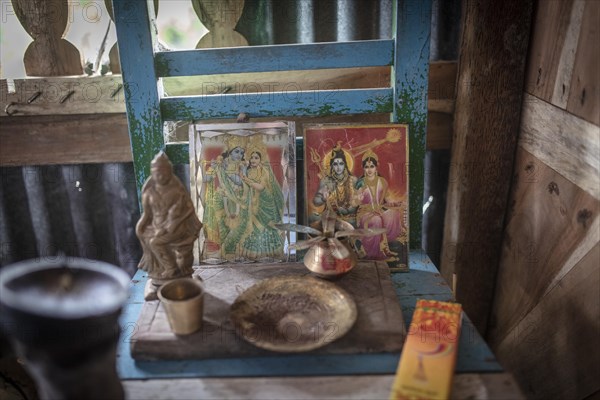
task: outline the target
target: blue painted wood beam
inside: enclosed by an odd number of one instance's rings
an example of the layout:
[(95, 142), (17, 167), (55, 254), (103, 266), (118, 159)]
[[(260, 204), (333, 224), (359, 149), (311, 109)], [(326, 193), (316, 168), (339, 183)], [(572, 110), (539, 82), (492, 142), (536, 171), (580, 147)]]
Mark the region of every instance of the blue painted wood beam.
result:
[(178, 121), (191, 121), (204, 119), (235, 118), (239, 113), (244, 112), (253, 118), (268, 117), (303, 116), (323, 116), (341, 114), (387, 113), (392, 112), (392, 88), (381, 88), (379, 89), (355, 89), (339, 90), (305, 91), (224, 94), (214, 95), (166, 97), (161, 100), (162, 115), (165, 120)]
[(189, 143), (187, 142), (179, 142), (175, 143), (170, 143), (166, 144), (165, 151), (171, 162), (175, 165), (186, 164), (190, 164)]
[(394, 40), (368, 40), (367, 41), (261, 46), (160, 52), (156, 52), (155, 63), (156, 72), (158, 77), (203, 75), (237, 73), (338, 68), (382, 66), (392, 65), (394, 54)]
[(425, 148), (426, 140), (428, 84), (429, 68), (429, 53), (431, 14), (431, 0), (399, 0), (393, 4), (395, 8), (393, 15), (393, 36), (396, 42), (396, 47), (391, 85), (394, 89), (394, 108), (392, 116), (392, 122), (408, 123), (409, 127), (409, 242), (411, 248), (421, 249), (421, 237)]
[(156, 153), (164, 147), (164, 143), (159, 98), (162, 94), (157, 85), (156, 72), (154, 66), (154, 50), (157, 45), (154, 22), (155, 18), (154, 5), (144, 1), (113, 0), (113, 7), (118, 40), (119, 54), (128, 56), (121, 56), (120, 60), (124, 86), (125, 99), (136, 180), (136, 185), (141, 209), (141, 189), (150, 172), (150, 163)]

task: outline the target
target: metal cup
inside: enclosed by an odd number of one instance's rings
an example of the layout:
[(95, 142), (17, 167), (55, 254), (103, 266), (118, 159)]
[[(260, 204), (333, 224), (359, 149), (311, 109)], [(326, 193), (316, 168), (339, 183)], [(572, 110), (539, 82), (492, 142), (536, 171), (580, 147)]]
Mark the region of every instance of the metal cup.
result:
[(185, 335), (193, 333), (199, 330), (202, 326), (203, 314), (204, 289), (201, 280), (190, 278), (180, 278), (168, 282), (161, 286), (157, 293), (160, 300), (166, 312), (167, 316), (172, 332), (178, 335)]

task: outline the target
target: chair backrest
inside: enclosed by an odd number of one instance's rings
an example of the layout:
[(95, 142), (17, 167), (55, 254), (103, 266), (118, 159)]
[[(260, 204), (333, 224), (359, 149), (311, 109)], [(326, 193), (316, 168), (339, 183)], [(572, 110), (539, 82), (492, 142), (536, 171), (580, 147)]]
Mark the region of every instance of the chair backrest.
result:
[[(113, 0), (114, 19), (116, 25), (127, 112), (138, 194), (150, 171), (150, 161), (163, 148), (174, 163), (189, 163), (189, 145), (185, 143), (165, 143), (163, 133), (163, 121), (191, 121), (207, 119), (234, 118), (242, 111), (253, 117), (320, 116), (343, 114), (391, 113), (391, 122), (401, 122), (409, 125), (410, 248), (420, 248), (421, 232), (428, 79), (431, 0), (393, 0), (393, 39), (324, 43), (281, 45), (175, 51), (159, 51), (156, 35), (154, 7), (148, 7), (152, 2), (133, 0)], [(391, 66), (392, 72), (390, 86), (386, 88), (329, 90), (289, 92), (275, 92), (238, 95), (164, 96), (159, 78), (165, 77), (336, 68), (366, 67)]]

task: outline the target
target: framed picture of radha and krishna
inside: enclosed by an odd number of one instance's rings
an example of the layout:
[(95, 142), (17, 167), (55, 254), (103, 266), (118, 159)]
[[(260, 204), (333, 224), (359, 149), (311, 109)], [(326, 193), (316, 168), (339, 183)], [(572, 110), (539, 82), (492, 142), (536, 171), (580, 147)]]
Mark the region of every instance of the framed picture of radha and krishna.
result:
[(276, 224), (296, 222), (295, 157), (295, 124), (291, 122), (266, 122), (260, 123), (199, 124), (190, 126), (190, 188), (197, 214), (203, 225), (194, 257), (201, 263), (216, 264), (227, 262), (247, 263), (258, 262), (280, 262), (289, 260), (289, 245), (294, 239), (294, 233), (277, 230)]
[(382, 234), (354, 239), (352, 243), (360, 258), (370, 260), (384, 260), (392, 270), (408, 270), (408, 125), (398, 124), (359, 125), (323, 124), (319, 125), (304, 125), (305, 191), (305, 214), (308, 225), (316, 223), (325, 209), (334, 210), (339, 218), (350, 223), (356, 228), (377, 228), (385, 230)]

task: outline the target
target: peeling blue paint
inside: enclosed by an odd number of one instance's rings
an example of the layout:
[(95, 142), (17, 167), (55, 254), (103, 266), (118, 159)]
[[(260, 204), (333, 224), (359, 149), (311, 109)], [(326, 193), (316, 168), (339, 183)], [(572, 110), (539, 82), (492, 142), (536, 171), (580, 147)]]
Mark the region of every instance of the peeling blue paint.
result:
[(410, 248), (421, 249), (421, 236), (424, 168), (427, 116), (427, 102), (429, 67), (429, 46), (431, 11), (431, 0), (411, 1), (395, 2), (395, 15), (393, 32), (396, 42), (395, 63), (395, 71), (392, 84), (396, 89), (394, 93), (394, 111), (392, 119), (394, 122), (407, 123), (409, 127), (409, 236)]
[[(168, 97), (161, 100), (161, 106), (164, 120), (195, 120), (211, 118), (234, 118), (239, 112), (243, 111), (256, 118), (262, 117), (303, 116), (323, 116), (339, 114), (358, 114), (380, 112), (383, 108), (391, 112), (392, 96), (392, 90), (388, 88), (381, 89), (361, 89), (290, 92), (234, 94), (203, 96)], [(315, 99), (325, 99), (328, 101), (315, 101)], [(244, 102), (236, 102), (243, 97)]]
[[(394, 41), (387, 39), (349, 42), (302, 44), (259, 46), (213, 49), (206, 49), (160, 52), (156, 54), (155, 68), (159, 77), (172, 76), (184, 76), (273, 71), (302, 70), (333, 68), (367, 67), (391, 65), (394, 52)], [(242, 63), (233, 60), (244, 60)]]

